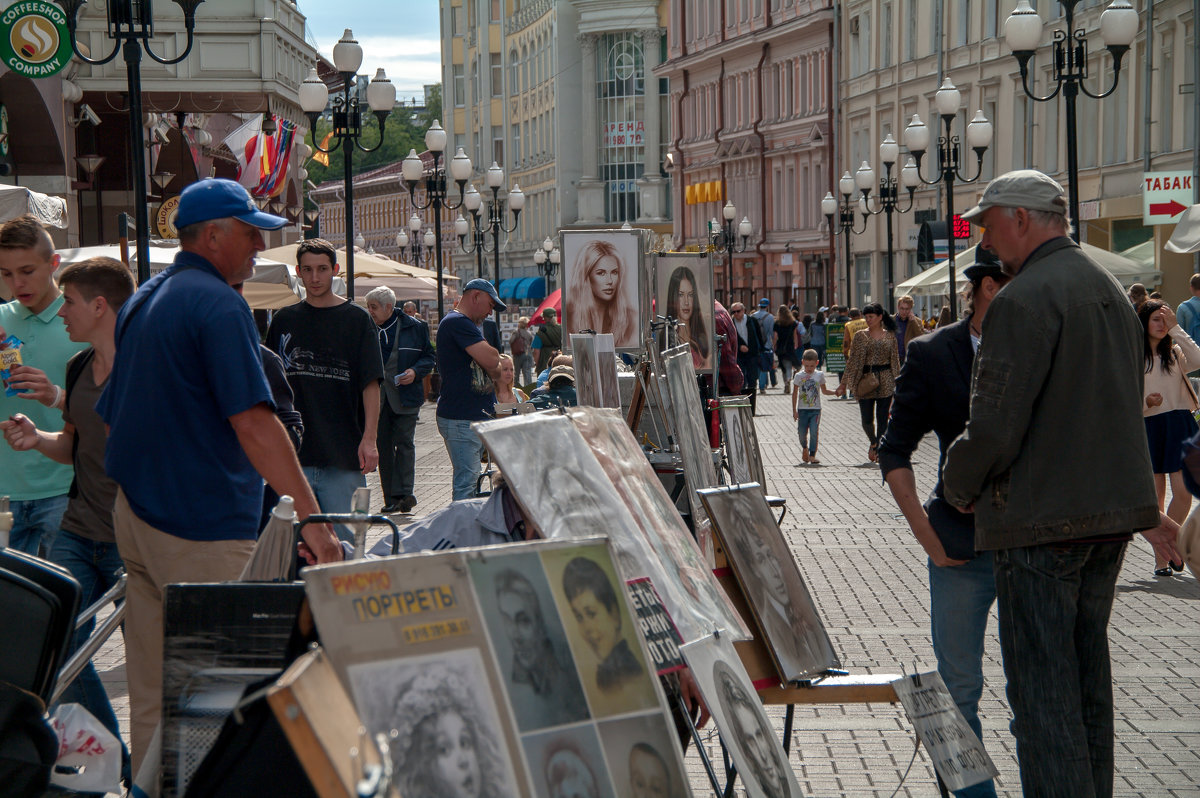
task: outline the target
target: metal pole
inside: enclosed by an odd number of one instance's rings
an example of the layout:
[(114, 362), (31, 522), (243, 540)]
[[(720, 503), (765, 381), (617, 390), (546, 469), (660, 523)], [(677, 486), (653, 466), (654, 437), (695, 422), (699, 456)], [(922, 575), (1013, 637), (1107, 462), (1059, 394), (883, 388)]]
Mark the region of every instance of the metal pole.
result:
[[(851, 268), (850, 237), (851, 227), (853, 223), (853, 211), (847, 211), (849, 218), (849, 224), (843, 216), (843, 228), (845, 243), (846, 296), (841, 300), (846, 303), (847, 307), (853, 304), (849, 299), (851, 280)], [(845, 206), (849, 207), (848, 201)]]
[[(1072, 237), (1078, 244), (1080, 240), (1080, 225), (1079, 216), (1077, 120), (1076, 103), (1079, 90), (1078, 80), (1073, 77), (1068, 77), (1063, 86), (1063, 96), (1065, 102), (1069, 208), (1069, 216), (1074, 226)], [(1076, 63), (1073, 17), (1075, 2), (1063, 2), (1067, 32), (1067, 39), (1060, 44), (1065, 49), (1066, 70), (1068, 75), (1072, 76), (1087, 65)], [(1145, 101), (1150, 103), (1150, 97), (1146, 96)]]
[[(500, 282), (500, 233), (502, 221), (500, 202), (498, 197), (499, 189), (493, 188), (493, 200), (489, 209), (489, 220), (493, 236), (494, 277), (497, 293)], [(494, 319), (497, 329), (497, 334), (499, 337), (500, 312), (498, 308), (494, 308)]]
[(140, 73), (140, 63), (142, 55), (140, 43), (134, 39), (127, 39), (122, 47), (126, 65), (130, 110), (130, 166), (134, 193), (133, 202), (136, 231), (136, 249), (138, 284), (144, 284), (150, 277), (149, 234), (148, 208), (146, 198), (145, 150), (142, 125), (143, 113)]
[(346, 235), (346, 269), (347, 299), (352, 302), (355, 300), (354, 283), (354, 222), (352, 160), (355, 143), (350, 134), (350, 93), (354, 74), (347, 73), (343, 76), (345, 89), (346, 117), (347, 128), (340, 144), (343, 150), (344, 168)]
[(944, 144), (938, 148), (945, 186), (947, 215), (946, 222), (948, 241), (949, 304), (952, 322), (958, 320), (958, 313), (956, 289), (956, 243), (954, 227), (954, 196), (953, 185), (956, 160), (953, 156), (953, 145), (951, 141), (951, 127), (954, 117), (944, 117), (945, 129), (945, 137)]
[(892, 221), (895, 204), (890, 196), (884, 205), (887, 230), (887, 298), (885, 305), (894, 307), (894, 255)]
[[(434, 214), (433, 224), (435, 236), (435, 254), (437, 277), (437, 294), (438, 318), (439, 322), (445, 315), (444, 307), (442, 238), (440, 224), (442, 205), (440, 194), (433, 193), (432, 205)], [(434, 153), (436, 175), (438, 153)], [(429, 184), (427, 180), (426, 185), (428, 191)]]

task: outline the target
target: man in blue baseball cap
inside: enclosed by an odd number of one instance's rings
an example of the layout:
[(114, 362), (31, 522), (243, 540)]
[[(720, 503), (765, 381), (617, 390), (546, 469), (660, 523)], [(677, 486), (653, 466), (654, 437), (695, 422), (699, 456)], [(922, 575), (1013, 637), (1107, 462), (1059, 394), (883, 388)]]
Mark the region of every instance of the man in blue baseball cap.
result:
[(453, 500), (470, 498), (475, 494), (483, 447), (481, 440), (471, 428), (473, 422), (491, 418), (495, 403), (494, 380), (499, 379), (499, 351), (484, 338), (481, 322), (496, 309), (502, 311), (506, 309), (492, 284), (486, 280), (477, 278), (466, 283), (456, 307), (445, 315), (438, 327), (436, 354), (439, 373), (442, 379), (436, 414), (438, 428), (444, 440), (453, 468)]
[[(283, 227), (288, 220), (261, 212), (243, 187), (233, 181), (210, 179), (193, 184), (183, 191), (176, 219), (181, 249), (172, 265), (140, 287), (118, 315), (115, 332), (116, 358), (97, 409), (110, 428), (104, 468), (119, 486), (114, 511), (115, 536), (128, 573), (126, 639), (133, 769), (138, 771), (159, 719), (162, 690), (162, 591), (168, 583), (237, 580), (255, 544), (264, 479), (280, 494), (292, 495), (300, 520), (320, 511), (287, 434), (275, 415), (271, 391), (261, 366), (258, 335), (248, 306), (231, 286), (252, 275), (255, 254), (265, 248), (262, 231)], [(302, 552), (311, 563), (340, 560), (342, 550), (328, 525), (306, 525)]]

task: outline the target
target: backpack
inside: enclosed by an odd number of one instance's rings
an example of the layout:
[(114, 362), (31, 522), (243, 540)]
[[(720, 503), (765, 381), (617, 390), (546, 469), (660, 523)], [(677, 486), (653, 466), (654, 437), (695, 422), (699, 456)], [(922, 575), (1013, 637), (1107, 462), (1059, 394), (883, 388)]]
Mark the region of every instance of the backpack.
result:
[(510, 353), (515, 356), (519, 356), (526, 353), (528, 345), (525, 336), (518, 332), (512, 335), (509, 342)]
[(1200, 299), (1194, 296), (1181, 304), (1180, 311), (1187, 309), (1188, 313), (1186, 320), (1186, 325), (1181, 324), (1188, 335), (1195, 341), (1200, 341)]

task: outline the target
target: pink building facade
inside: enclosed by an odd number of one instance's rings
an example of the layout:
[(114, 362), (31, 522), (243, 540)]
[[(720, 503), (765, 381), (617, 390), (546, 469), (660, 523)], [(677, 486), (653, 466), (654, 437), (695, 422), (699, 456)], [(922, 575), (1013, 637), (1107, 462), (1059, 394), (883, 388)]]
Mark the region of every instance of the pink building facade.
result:
[(678, 249), (699, 249), (707, 245), (711, 218), (721, 219), (726, 200), (734, 202), (737, 222), (748, 217), (754, 229), (745, 252), (716, 263), (714, 281), (719, 300), (753, 303), (766, 296), (773, 307), (794, 302), (807, 313), (836, 301), (831, 239), (818, 202), (831, 185), (829, 172), (833, 147), (833, 8), (830, 0), (671, 0), (666, 59), (655, 72), (669, 79), (672, 140), (669, 149), (674, 189), (674, 241)]

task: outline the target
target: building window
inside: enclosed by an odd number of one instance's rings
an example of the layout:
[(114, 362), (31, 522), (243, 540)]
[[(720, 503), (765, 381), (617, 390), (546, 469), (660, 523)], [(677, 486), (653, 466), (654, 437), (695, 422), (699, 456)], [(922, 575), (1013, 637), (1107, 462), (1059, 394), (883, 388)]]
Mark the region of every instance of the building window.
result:
[(491, 92), (491, 97), (501, 97), (504, 95), (502, 61), (500, 53), (490, 53), (489, 58), (490, 62)]
[(494, 124), (491, 128), (492, 144), (492, 159), (498, 164), (504, 164), (504, 141), (502, 127)]
[(463, 32), (462, 10), (462, 6), (452, 6), (450, 10), (451, 12), (451, 30), (453, 36), (461, 36)]
[(956, 17), (955, 40), (954, 42), (955, 46), (961, 46), (967, 44), (970, 40), (970, 3), (960, 3), (954, 4), (957, 10)]
[(490, 0), (490, 22), (495, 23), (501, 21), (502, 11), (502, 0)]
[(519, 124), (515, 123), (510, 126), (514, 157), (517, 162), (523, 161), (525, 156), (522, 150), (522, 138)]
[(907, 26), (906, 34), (904, 37), (904, 56), (905, 60), (913, 60), (916, 56), (917, 49), (918, 29), (919, 0), (907, 0), (907, 12), (906, 16)]
[[(1173, 151), (1174, 118), (1173, 113), (1174, 100), (1176, 89), (1174, 83), (1174, 53), (1173, 49), (1174, 37), (1172, 33), (1168, 32), (1163, 34), (1160, 47), (1158, 51), (1162, 60), (1157, 72), (1160, 99), (1156, 115), (1160, 133), (1160, 151), (1166, 154)], [(1128, 83), (1132, 73), (1121, 84), (1120, 92)], [(1196, 101), (1193, 87), (1192, 102)], [(1192, 50), (1184, 50), (1190, 54)], [(1194, 60), (1188, 57), (1189, 62)], [(1123, 101), (1117, 98), (1117, 102)]]
[(509, 60), (509, 65), (510, 87), (512, 93), (516, 94), (528, 88), (520, 84), (519, 79), (519, 66), (517, 58), (517, 52), (514, 50), (510, 51)]
[(462, 64), (454, 64), (452, 69), (453, 75), (453, 96), (455, 107), (464, 107), (466, 103), (466, 90), (464, 68)]
[(999, 13), (997, 0), (985, 0), (984, 5), (984, 29), (983, 36), (984, 40), (996, 38), (998, 29), (998, 15)]
[(639, 216), (639, 195), (636, 182), (644, 173), (645, 66), (639, 38), (629, 32), (602, 34), (596, 54), (598, 82), (596, 93), (601, 128), (599, 162), (601, 180), (606, 183), (605, 217), (607, 222), (633, 221)]
[(892, 3), (885, 3), (882, 8), (882, 22), (880, 34), (881, 38), (880, 47), (880, 67), (888, 67), (892, 65), (892, 50), (893, 32)]

